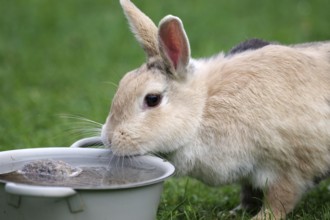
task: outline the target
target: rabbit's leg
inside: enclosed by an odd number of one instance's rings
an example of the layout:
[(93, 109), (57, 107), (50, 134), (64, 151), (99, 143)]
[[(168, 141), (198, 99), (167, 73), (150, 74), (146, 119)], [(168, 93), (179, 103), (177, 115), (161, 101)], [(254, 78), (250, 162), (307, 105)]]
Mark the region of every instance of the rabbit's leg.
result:
[(241, 201), (240, 205), (239, 205), (230, 211), (230, 215), (235, 215), (239, 212), (244, 211), (248, 212), (250, 214), (257, 214), (260, 209), (261, 209), (263, 198), (263, 194), (262, 190), (254, 188), (251, 184), (247, 183), (243, 183), (241, 186)]
[(265, 197), (263, 206), (261, 210), (253, 219), (256, 220), (275, 220), (285, 219), (287, 213), (291, 212), (302, 195), (303, 191), (299, 184), (295, 182), (291, 179), (284, 177), (278, 179), (278, 181), (271, 185), (269, 185), (264, 194)]
[(242, 184), (241, 193), (241, 208), (252, 214), (256, 214), (260, 209), (262, 205), (263, 197), (263, 191), (259, 189), (254, 188), (251, 184), (246, 183)]

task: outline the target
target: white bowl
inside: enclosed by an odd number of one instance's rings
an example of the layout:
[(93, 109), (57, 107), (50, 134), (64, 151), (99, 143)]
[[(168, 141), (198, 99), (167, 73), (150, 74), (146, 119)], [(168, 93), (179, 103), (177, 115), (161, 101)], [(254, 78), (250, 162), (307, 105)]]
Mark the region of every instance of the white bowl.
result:
[[(156, 214), (160, 199), (164, 180), (174, 173), (174, 166), (160, 158), (152, 156), (137, 156), (133, 159), (140, 167), (155, 167), (159, 171), (157, 176), (150, 179), (145, 179), (141, 181), (122, 184), (116, 184), (104, 187), (93, 188), (89, 187), (73, 187), (32, 185), (3, 181), (0, 182), (0, 220), (45, 220), (96, 220), (100, 219), (115, 220), (151, 220), (156, 218)], [(52, 147), (50, 148), (38, 148), (15, 150), (0, 152), (0, 173), (6, 173), (21, 169), (23, 165), (32, 160), (52, 159), (65, 161), (75, 166), (84, 165), (88, 166), (103, 165), (111, 165), (111, 162), (116, 160), (110, 160), (113, 156), (110, 150), (90, 148), (76, 148)], [(132, 161), (132, 157), (121, 160), (122, 165), (126, 163), (125, 161)], [(84, 140), (82, 143), (87, 144)], [(76, 144), (75, 147), (80, 146)]]

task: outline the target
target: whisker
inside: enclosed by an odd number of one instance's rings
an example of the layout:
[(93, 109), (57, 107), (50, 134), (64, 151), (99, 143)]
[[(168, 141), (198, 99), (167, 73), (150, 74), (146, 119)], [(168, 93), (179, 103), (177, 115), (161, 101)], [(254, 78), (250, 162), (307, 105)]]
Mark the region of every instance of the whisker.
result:
[(64, 132), (65, 136), (70, 136), (70, 138), (75, 137), (75, 140), (76, 139), (93, 136), (100, 136), (101, 134), (103, 124), (100, 123), (92, 120), (85, 117), (69, 114), (59, 114), (56, 116), (58, 116), (63, 119), (68, 119), (66, 129), (64, 129)]
[(121, 157), (121, 168), (124, 168), (124, 165), (125, 157)]
[(101, 133), (101, 129), (93, 128), (85, 128), (77, 127), (75, 128), (67, 129), (67, 133), (68, 132), (72, 134), (93, 134), (95, 136), (99, 136)]
[(70, 137), (70, 139), (72, 138), (79, 139), (87, 137), (96, 136), (100, 136), (101, 132), (100, 130), (92, 129), (73, 128), (72, 128), (68, 129), (65, 129), (64, 131), (65, 135)]
[(108, 166), (109, 170), (113, 167), (111, 165), (113, 161), (115, 155), (112, 153), (109, 159), (109, 160)]
[(59, 115), (61, 118), (74, 119), (89, 123), (102, 127), (104, 125), (100, 123), (84, 117), (75, 115), (67, 114), (61, 114)]
[(115, 83), (110, 81), (106, 81), (108, 82), (102, 82), (109, 85), (111, 85), (117, 89), (118, 88), (118, 84)]
[(101, 125), (100, 125), (86, 121), (73, 121), (69, 123), (71, 124), (70, 125), (85, 126), (89, 126), (89, 127), (93, 126), (93, 128), (100, 128), (103, 126)]
[(115, 168), (116, 168), (120, 167), (118, 166), (120, 163), (120, 157), (117, 156), (116, 159), (115, 164)]
[(130, 166), (135, 167), (136, 161), (137, 161), (135, 157), (133, 156), (129, 156), (128, 159), (129, 157)]

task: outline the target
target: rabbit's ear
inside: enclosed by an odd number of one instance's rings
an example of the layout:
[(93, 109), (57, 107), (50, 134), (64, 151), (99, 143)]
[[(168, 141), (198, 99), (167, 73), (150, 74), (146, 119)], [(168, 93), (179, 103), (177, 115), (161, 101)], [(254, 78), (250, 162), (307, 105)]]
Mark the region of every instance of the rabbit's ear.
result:
[(129, 0), (120, 0), (120, 3), (122, 7), (130, 25), (131, 29), (135, 36), (138, 41), (143, 48), (149, 58), (154, 56), (159, 55), (158, 44), (158, 30), (156, 26), (149, 17), (148, 17), (141, 11)]
[(185, 77), (190, 59), (190, 48), (189, 41), (186, 34), (181, 20), (177, 17), (169, 15), (161, 20), (158, 31), (159, 43), (159, 47), (160, 53), (163, 58), (165, 62), (169, 67), (173, 74), (177, 74), (181, 77)]

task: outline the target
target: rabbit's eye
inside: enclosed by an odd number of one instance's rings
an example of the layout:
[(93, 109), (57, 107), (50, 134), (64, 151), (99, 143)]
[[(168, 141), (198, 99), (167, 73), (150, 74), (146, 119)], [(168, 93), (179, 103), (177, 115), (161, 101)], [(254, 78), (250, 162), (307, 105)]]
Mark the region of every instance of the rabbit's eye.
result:
[(161, 101), (162, 98), (160, 94), (148, 94), (145, 96), (145, 100), (144, 100), (147, 107), (155, 107), (159, 105)]

